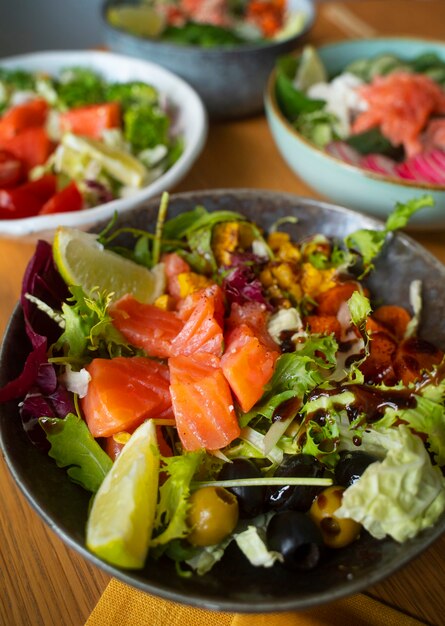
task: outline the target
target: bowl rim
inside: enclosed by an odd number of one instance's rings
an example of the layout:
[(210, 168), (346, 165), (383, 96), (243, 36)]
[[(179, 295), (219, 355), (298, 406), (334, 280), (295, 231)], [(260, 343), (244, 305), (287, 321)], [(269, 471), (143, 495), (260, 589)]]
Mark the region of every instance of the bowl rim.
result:
[[(0, 68), (42, 63), (42, 71), (45, 71), (45, 63), (56, 61), (60, 70), (64, 64), (77, 63), (95, 68), (105, 62), (111, 62), (129, 67), (137, 67), (153, 73), (168, 85), (175, 86), (170, 97), (179, 111), (183, 108), (182, 100), (174, 100), (173, 92), (179, 87), (182, 93), (187, 95), (189, 113), (193, 111), (193, 123), (188, 124), (189, 136), (181, 156), (171, 167), (159, 177), (127, 198), (116, 198), (109, 202), (75, 212), (60, 213), (52, 215), (39, 215), (18, 219), (0, 219), (0, 238), (9, 237), (15, 238), (50, 233), (59, 225), (70, 226), (82, 228), (91, 227), (97, 222), (116, 212), (120, 213), (173, 187), (186, 175), (204, 148), (208, 132), (208, 116), (202, 99), (194, 88), (173, 72), (153, 62), (103, 50), (46, 50), (0, 58)], [(157, 87), (162, 96), (163, 87)], [(185, 136), (185, 128), (179, 130)]]
[(296, 0), (303, 4), (306, 15), (306, 20), (302, 30), (292, 36), (277, 40), (266, 41), (266, 43), (250, 43), (226, 46), (216, 46), (207, 48), (197, 45), (163, 41), (154, 39), (131, 33), (123, 29), (112, 25), (107, 18), (107, 11), (111, 5), (120, 4), (126, 4), (126, 2), (121, 3), (119, 0), (104, 0), (101, 9), (101, 15), (104, 26), (109, 29), (120, 38), (138, 42), (138, 45), (153, 47), (163, 51), (174, 50), (183, 53), (187, 50), (187, 54), (194, 55), (200, 55), (204, 53), (207, 57), (219, 56), (222, 52), (226, 56), (254, 53), (275, 48), (279, 50), (286, 47), (290, 44), (298, 41), (310, 31), (314, 24), (317, 12), (316, 5), (316, 0)]
[[(0, 446), (6, 463), (16, 483), (32, 507), (61, 539), (84, 558), (110, 575), (131, 586), (147, 593), (152, 593), (164, 599), (199, 608), (218, 611), (226, 611), (244, 613), (272, 613), (301, 610), (338, 600), (364, 590), (392, 575), (431, 546), (445, 532), (445, 518), (439, 524), (424, 530), (428, 532), (428, 536), (423, 539), (420, 549), (412, 549), (396, 557), (389, 572), (378, 569), (367, 573), (359, 580), (344, 580), (344, 584), (333, 590), (326, 590), (318, 593), (316, 600), (307, 593), (303, 599), (273, 601), (265, 599), (252, 605), (240, 600), (230, 600), (222, 598), (214, 600), (202, 596), (199, 590), (191, 597), (185, 592), (172, 591), (163, 584), (159, 584), (136, 577), (130, 572), (116, 568), (99, 559), (71, 536), (54, 521), (32, 494), (30, 489), (21, 480), (21, 471), (17, 469), (11, 461), (4, 437), (2, 425), (3, 420), (0, 420)], [(257, 196), (283, 201), (289, 201), (304, 208), (317, 207), (340, 215), (360, 216), (364, 227), (381, 229), (384, 223), (377, 218), (325, 201), (280, 191), (248, 188), (229, 188), (192, 191), (172, 194), (171, 201), (192, 200), (196, 202), (208, 196), (232, 196), (241, 200)], [(445, 275), (445, 266), (421, 245), (404, 233), (398, 232), (393, 235), (402, 241), (410, 251), (421, 252), (423, 257)], [(19, 303), (10, 318), (5, 334), (5, 338), (12, 330), (15, 323), (23, 324), (23, 317)], [(3, 359), (6, 345), (4, 341), (0, 347), (0, 363)], [(151, 198), (147, 202), (153, 205), (153, 214), (156, 210), (155, 199)], [(143, 206), (134, 209), (142, 210)]]
[[(269, 105), (271, 113), (286, 131), (295, 139), (301, 143), (309, 150), (320, 157), (330, 161), (346, 171), (365, 178), (411, 189), (420, 189), (426, 192), (445, 192), (445, 183), (439, 185), (399, 178), (374, 172), (346, 162), (318, 147), (300, 134), (292, 125), (281, 110), (276, 97), (276, 88), (277, 68), (275, 67), (269, 76), (265, 91), (265, 102)], [(328, 52), (335, 54), (336, 49), (341, 49), (360, 44), (364, 45), (375, 42), (402, 42), (420, 44), (431, 44), (440, 47), (445, 51), (445, 42), (434, 39), (410, 37), (390, 37), (383, 36), (364, 39), (348, 39), (319, 46), (317, 50)], [(294, 52), (289, 56), (297, 56), (300, 52)]]

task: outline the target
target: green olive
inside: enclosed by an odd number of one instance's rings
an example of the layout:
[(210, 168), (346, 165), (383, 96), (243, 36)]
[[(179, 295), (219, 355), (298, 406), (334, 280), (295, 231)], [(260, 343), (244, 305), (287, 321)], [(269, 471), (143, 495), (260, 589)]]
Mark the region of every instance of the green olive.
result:
[(191, 528), (191, 532), (188, 536), (188, 541), (192, 544), (198, 546), (207, 546), (219, 543), (233, 531), (238, 521), (238, 504), (236, 496), (225, 489), (220, 487), (204, 487), (194, 492), (189, 499), (190, 508), (188, 514), (188, 523)]
[(344, 488), (339, 486), (334, 485), (324, 490), (317, 495), (309, 511), (310, 516), (320, 529), (325, 544), (332, 548), (341, 548), (346, 546), (353, 542), (358, 537), (361, 528), (360, 524), (351, 519), (336, 517), (335, 513), (341, 504)]

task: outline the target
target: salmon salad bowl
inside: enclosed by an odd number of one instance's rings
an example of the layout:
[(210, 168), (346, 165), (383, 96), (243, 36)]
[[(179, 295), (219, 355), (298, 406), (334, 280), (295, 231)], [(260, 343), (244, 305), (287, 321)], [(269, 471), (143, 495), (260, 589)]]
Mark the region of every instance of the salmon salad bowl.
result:
[(185, 193), (157, 198), (88, 232), (65, 226), (58, 229), (52, 244), (40, 239), (24, 276), (22, 294), (5, 335), (0, 360), (0, 432), (3, 455), (18, 487), (52, 530), (90, 562), (129, 585), (166, 599), (208, 609), (256, 613), (305, 609), (362, 591), (397, 571), (438, 539), (445, 529), (445, 360), (445, 267), (399, 229), (433, 202), (430, 196), (397, 204), (386, 222), (331, 204), (279, 192), (231, 189)]
[(297, 54), (280, 57), (269, 80), (265, 97), (266, 111), (270, 129), (280, 153), (291, 169), (310, 186), (334, 202), (385, 219), (396, 202), (429, 193), (435, 198), (435, 206), (413, 218), (409, 228), (426, 229), (445, 228), (445, 43), (409, 38), (377, 38), (375, 39), (342, 41), (317, 48), (306, 46)]

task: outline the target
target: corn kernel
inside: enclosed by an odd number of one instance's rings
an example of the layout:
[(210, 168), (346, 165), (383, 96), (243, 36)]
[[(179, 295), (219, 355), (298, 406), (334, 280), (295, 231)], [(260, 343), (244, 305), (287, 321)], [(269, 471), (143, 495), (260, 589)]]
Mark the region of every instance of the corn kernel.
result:
[(184, 272), (177, 275), (177, 279), (179, 287), (180, 293), (180, 297), (183, 298), (203, 288), (213, 284), (211, 280), (204, 276), (197, 274), (193, 272)]
[(237, 249), (239, 241), (239, 222), (224, 222), (216, 225), (213, 230), (212, 239), (212, 249), (218, 265), (230, 265), (231, 257), (230, 253)]

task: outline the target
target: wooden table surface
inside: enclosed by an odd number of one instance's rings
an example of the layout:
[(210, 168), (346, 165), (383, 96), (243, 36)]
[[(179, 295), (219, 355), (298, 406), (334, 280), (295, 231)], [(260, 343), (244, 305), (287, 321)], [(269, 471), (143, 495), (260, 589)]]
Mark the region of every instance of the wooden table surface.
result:
[[(0, 510), (0, 626), (80, 626), (85, 622), (109, 580), (108, 576), (66, 547), (56, 535), (46, 527), (15, 486), (1, 457), (0, 462), (0, 491), (2, 499)], [(274, 144), (263, 115), (245, 121), (211, 124), (206, 148), (189, 174), (174, 191), (235, 187), (266, 188), (315, 197), (320, 197), (293, 175), (281, 158)], [(320, 2), (315, 26), (308, 39), (315, 45), (350, 37), (365, 37), (379, 35), (416, 35), (445, 40), (445, 0), (358, 0), (340, 3), (325, 0)], [(443, 590), (445, 575), (445, 536), (419, 558), (383, 582), (367, 590), (369, 594), (427, 623), (437, 626), (445, 624), (445, 596)], [(33, 251), (34, 244), (0, 239), (0, 336), (2, 336), (9, 316), (18, 298), (23, 271)], [(445, 232), (415, 233), (411, 235), (445, 263)]]

